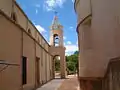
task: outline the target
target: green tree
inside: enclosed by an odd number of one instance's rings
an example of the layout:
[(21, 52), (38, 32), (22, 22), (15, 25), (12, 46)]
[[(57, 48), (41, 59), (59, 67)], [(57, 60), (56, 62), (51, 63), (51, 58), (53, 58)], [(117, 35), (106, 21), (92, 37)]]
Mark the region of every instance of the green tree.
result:
[(78, 68), (78, 53), (80, 52), (77, 51), (75, 52), (73, 52), (75, 53), (69, 56), (66, 56), (67, 68), (68, 72), (71, 73), (76, 73), (76, 72)]
[(60, 71), (60, 60), (56, 59), (55, 60), (55, 71)]
[(78, 54), (79, 52), (80, 51), (75, 51), (74, 54)]
[(74, 62), (67, 62), (67, 67), (69, 70), (70, 71), (74, 72), (75, 70), (75, 66)]

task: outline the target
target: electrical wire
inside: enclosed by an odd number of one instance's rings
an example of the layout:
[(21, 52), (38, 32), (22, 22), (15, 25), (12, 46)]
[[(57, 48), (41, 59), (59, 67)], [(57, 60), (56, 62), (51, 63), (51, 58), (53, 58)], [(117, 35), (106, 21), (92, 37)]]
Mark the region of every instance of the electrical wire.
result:
[(15, 66), (19, 66), (19, 64), (15, 64), (5, 63), (0, 63), (1, 66), (1, 64), (4, 65), (8, 65)]
[[(0, 71), (0, 73), (5, 70), (8, 66), (19, 66), (19, 64), (12, 64), (3, 62), (1, 63), (0, 64), (1, 65), (5, 65)], [(1, 61), (2, 61), (2, 60), (1, 59)]]
[(0, 71), (0, 73), (6, 69), (9, 65), (7, 65), (3, 67)]

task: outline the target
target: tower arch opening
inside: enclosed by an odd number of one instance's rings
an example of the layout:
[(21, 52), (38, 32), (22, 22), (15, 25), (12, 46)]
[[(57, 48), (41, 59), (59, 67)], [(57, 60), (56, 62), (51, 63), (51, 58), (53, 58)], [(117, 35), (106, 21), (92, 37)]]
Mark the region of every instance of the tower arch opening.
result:
[(53, 35), (54, 39), (54, 45), (55, 47), (59, 46), (60, 39), (58, 34), (55, 34)]
[(61, 78), (60, 67), (60, 55), (55, 55), (54, 58), (54, 78)]

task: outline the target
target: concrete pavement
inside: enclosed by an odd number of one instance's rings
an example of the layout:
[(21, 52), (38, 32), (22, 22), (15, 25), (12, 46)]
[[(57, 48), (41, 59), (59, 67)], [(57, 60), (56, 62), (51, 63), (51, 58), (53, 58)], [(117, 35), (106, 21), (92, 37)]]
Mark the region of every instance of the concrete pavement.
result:
[(79, 87), (77, 77), (76, 75), (68, 75), (67, 79), (63, 81), (61, 85), (58, 89), (59, 90), (79, 90), (79, 89), (78, 85)]
[(60, 86), (64, 80), (65, 79), (55, 79), (51, 81), (37, 89), (38, 90), (57, 90)]
[(78, 88), (79, 84), (78, 86), (77, 76), (75, 75), (69, 75), (68, 74), (67, 79), (55, 79), (51, 81), (39, 88), (36, 90), (79, 90), (79, 86)]

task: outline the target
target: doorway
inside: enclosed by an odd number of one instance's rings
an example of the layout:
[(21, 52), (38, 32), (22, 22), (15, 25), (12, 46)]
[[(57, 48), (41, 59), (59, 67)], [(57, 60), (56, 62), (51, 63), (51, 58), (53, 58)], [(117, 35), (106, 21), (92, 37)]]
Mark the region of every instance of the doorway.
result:
[(40, 84), (40, 65), (39, 67), (40, 58), (38, 57), (36, 57), (36, 61), (35, 65), (36, 69), (36, 86), (39, 86)]
[(27, 84), (27, 57), (24, 57), (23, 55), (22, 60), (22, 85)]
[(61, 74), (60, 63), (60, 56), (58, 55), (57, 54), (54, 58), (54, 71), (55, 79), (61, 78)]

